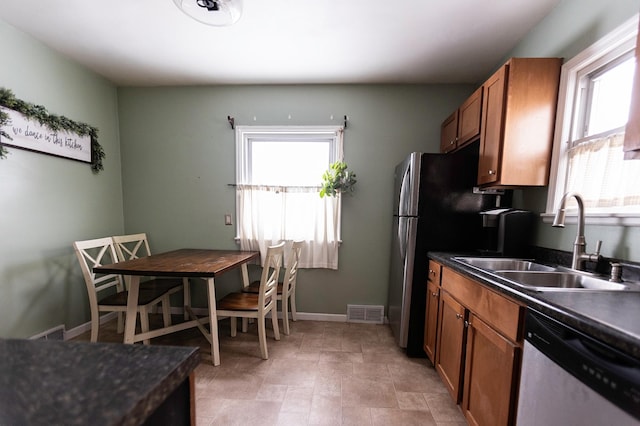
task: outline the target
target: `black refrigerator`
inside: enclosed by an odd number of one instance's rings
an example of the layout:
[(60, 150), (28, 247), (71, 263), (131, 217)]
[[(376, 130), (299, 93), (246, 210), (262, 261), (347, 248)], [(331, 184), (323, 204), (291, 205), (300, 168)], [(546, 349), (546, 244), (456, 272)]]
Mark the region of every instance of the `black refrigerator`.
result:
[(454, 154), (430, 154), (413, 152), (395, 168), (395, 178), (391, 256), (387, 316), (397, 342), (401, 347), (405, 348), (408, 356), (416, 357), (425, 356), (423, 348), (428, 262), (427, 251), (466, 251), (480, 248), (483, 237), (481, 211), (493, 208), (506, 201), (499, 193), (474, 190), (477, 179), (477, 150), (468, 149)]

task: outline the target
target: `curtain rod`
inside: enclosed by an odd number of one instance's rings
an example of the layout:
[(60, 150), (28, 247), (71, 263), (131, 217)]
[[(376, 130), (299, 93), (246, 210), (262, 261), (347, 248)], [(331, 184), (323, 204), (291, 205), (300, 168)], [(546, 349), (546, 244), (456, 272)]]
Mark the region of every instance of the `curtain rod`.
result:
[[(243, 186), (250, 186), (271, 187), (279, 187), (298, 188), (321, 188), (321, 185), (269, 185), (261, 184), (259, 185), (243, 184)], [(233, 183), (227, 183), (227, 186), (232, 187), (236, 187), (241, 185), (234, 183)]]
[[(227, 117), (227, 121), (228, 121), (232, 130), (235, 130), (235, 118), (229, 115)], [(343, 126), (345, 130), (347, 128), (348, 116), (346, 115), (344, 115), (344, 122)]]

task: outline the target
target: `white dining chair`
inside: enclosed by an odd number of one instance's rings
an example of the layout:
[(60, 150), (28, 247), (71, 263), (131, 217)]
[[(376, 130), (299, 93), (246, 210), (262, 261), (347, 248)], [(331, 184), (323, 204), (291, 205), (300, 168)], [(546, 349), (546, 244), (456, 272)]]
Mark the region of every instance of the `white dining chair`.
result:
[(256, 319), (258, 331), (260, 350), (263, 359), (268, 359), (268, 353), (266, 341), (266, 316), (270, 311), (275, 340), (280, 340), (280, 336), (276, 308), (277, 304), (276, 295), (279, 271), (282, 264), (284, 253), (284, 242), (268, 247), (261, 277), (258, 294), (241, 292), (230, 293), (217, 302), (217, 316), (222, 317), (231, 317), (231, 336), (235, 337), (237, 333), (237, 317), (245, 319), (251, 318)]
[[(118, 333), (122, 333), (124, 328), (123, 315), (127, 308), (128, 293), (125, 288), (121, 275), (117, 274), (97, 274), (92, 271), (94, 267), (101, 266), (118, 262), (117, 254), (111, 237), (73, 242), (74, 249), (80, 264), (88, 294), (91, 316), (91, 342), (97, 342), (100, 322), (100, 312), (118, 312), (118, 323), (117, 327)], [(151, 308), (162, 302), (167, 294), (167, 289), (151, 288), (146, 290), (141, 289), (139, 293), (137, 311), (139, 313), (142, 333), (149, 331), (149, 323), (148, 314)], [(143, 344), (148, 344), (150, 340), (145, 340)]]
[[(287, 261), (285, 267), (285, 273), (282, 282), (278, 282), (277, 293), (277, 300), (280, 301), (283, 323), (283, 331), (285, 335), (290, 335), (289, 318), (289, 310), (291, 313), (292, 322), (297, 320), (296, 300), (296, 290), (298, 267), (304, 241), (294, 241), (290, 250), (287, 256)], [(260, 286), (260, 281), (255, 281), (243, 289), (243, 292), (250, 293), (258, 293)]]
[[(168, 278), (161, 277), (144, 280), (140, 282), (140, 289), (155, 289), (167, 291), (162, 303), (163, 320), (165, 327), (171, 325), (170, 302), (171, 295), (183, 289), (184, 306), (190, 306), (190, 298), (188, 278)], [(112, 236), (119, 261), (131, 260), (151, 255), (151, 253), (146, 233), (133, 234), (116, 236)], [(184, 319), (188, 320), (188, 314), (186, 309), (184, 309)], [(125, 277), (125, 281), (128, 289), (130, 277)]]

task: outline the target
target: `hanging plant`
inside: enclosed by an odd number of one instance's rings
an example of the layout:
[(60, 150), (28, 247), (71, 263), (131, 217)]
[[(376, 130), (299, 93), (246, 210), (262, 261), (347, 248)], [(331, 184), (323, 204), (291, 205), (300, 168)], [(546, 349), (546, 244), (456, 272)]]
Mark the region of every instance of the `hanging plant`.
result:
[(329, 196), (335, 196), (340, 193), (350, 192), (353, 191), (353, 187), (357, 181), (355, 173), (347, 170), (347, 164), (340, 161), (338, 161), (331, 164), (328, 170), (323, 173), (320, 193), (320, 197)]
[[(27, 118), (33, 120), (55, 132), (61, 130), (74, 133), (80, 136), (89, 136), (91, 141), (92, 160), (91, 167), (94, 173), (96, 173), (104, 169), (102, 161), (105, 157), (105, 152), (98, 142), (97, 137), (98, 129), (83, 123), (79, 123), (62, 116), (49, 114), (44, 106), (29, 103), (16, 98), (10, 90), (4, 88), (0, 88), (0, 105), (18, 112)], [(10, 123), (9, 116), (0, 110), (0, 127)], [(0, 143), (0, 158), (5, 158), (8, 153), (4, 147)], [(11, 136), (5, 132), (0, 130), (0, 138), (6, 138), (12, 140)]]

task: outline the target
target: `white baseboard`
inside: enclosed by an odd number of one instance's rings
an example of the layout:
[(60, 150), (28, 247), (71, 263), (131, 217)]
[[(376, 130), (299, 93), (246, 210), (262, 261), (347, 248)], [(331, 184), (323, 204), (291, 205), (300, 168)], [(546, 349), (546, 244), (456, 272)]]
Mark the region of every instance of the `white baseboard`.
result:
[[(91, 330), (91, 323), (87, 322), (68, 330), (64, 331), (64, 340), (72, 339), (86, 332)], [(117, 318), (117, 312), (111, 312), (105, 315), (101, 315), (100, 320), (100, 325), (105, 323), (113, 320)]]
[[(322, 321), (339, 322), (346, 322), (347, 318), (346, 314), (336, 314), (314, 313), (297, 312), (297, 319), (302, 320)], [(196, 315), (203, 316), (208, 316), (208, 308), (192, 308), (192, 310)], [(182, 308), (176, 307), (172, 307), (171, 310), (172, 315), (181, 315), (183, 312)], [(278, 317), (282, 319), (282, 314), (279, 310)]]
[(40, 339), (47, 340), (60, 340), (58, 339), (52, 339), (51, 336), (60, 334), (64, 341), (65, 329), (64, 323), (59, 325), (54, 327), (37, 334), (28, 338), (31, 340), (36, 340)]
[[(347, 322), (347, 314), (341, 314), (315, 313), (297, 312), (297, 319), (300, 320), (334, 322)], [(91, 322), (87, 322), (68, 330), (63, 330), (64, 340), (72, 339), (82, 334), (91, 330)], [(101, 324), (117, 319), (117, 312), (112, 312), (101, 316), (100, 321)], [(196, 315), (203, 316), (208, 316), (208, 308), (192, 308), (192, 310)], [(183, 309), (179, 307), (171, 307), (171, 315), (183, 315)], [(32, 337), (32, 339), (41, 337), (51, 331), (51, 330)], [(282, 318), (281, 312), (278, 312), (278, 317)], [(389, 323), (388, 322), (385, 316), (385, 323)]]
[(297, 318), (300, 320), (321, 321), (332, 322), (347, 322), (347, 318), (346, 314), (335, 314), (317, 313), (313, 313), (297, 312)]

